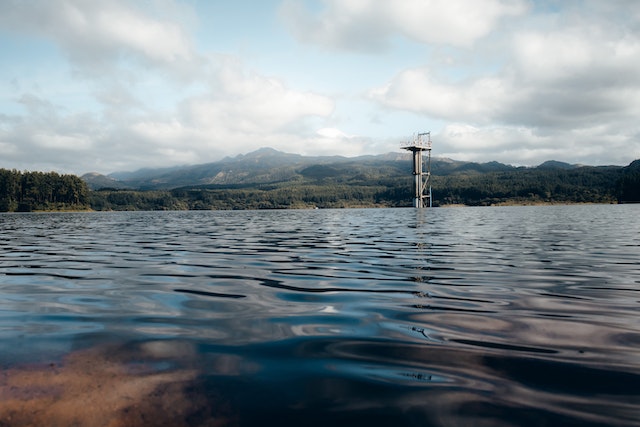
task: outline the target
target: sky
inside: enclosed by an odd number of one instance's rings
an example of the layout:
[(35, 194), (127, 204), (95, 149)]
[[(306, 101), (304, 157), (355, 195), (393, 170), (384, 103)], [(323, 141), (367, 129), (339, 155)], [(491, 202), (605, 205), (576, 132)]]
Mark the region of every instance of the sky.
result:
[(4, 0), (0, 2), (0, 168), (71, 173), (131, 171), (141, 168), (207, 163), (266, 147), (297, 154), (352, 156), (401, 152), (400, 145), (419, 132), (432, 132), (433, 156), (479, 162), (494, 161), (530, 167), (551, 160), (590, 165), (626, 165), (640, 156), (640, 0), (338, 0)]

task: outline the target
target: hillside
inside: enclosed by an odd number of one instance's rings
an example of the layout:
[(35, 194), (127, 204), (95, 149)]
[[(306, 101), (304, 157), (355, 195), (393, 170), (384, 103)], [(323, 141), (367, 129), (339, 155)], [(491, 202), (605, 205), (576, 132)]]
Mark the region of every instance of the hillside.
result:
[[(97, 190), (103, 188), (125, 188), (139, 190), (167, 190), (181, 187), (204, 186), (241, 186), (270, 183), (333, 178), (343, 183), (357, 177), (364, 181), (368, 178), (391, 178), (411, 176), (411, 158), (409, 153), (390, 153), (374, 156), (370, 155), (351, 158), (339, 156), (306, 156), (281, 152), (270, 148), (262, 148), (250, 153), (226, 158), (217, 162), (188, 166), (153, 169), (143, 169), (132, 172), (118, 172), (106, 175), (91, 173), (82, 176), (91, 189)], [(432, 158), (432, 174), (437, 175), (448, 175), (458, 173), (482, 173), (515, 170), (515, 167), (496, 162), (482, 163), (465, 162), (442, 158)]]
[(127, 184), (114, 178), (110, 176), (106, 176), (98, 173), (93, 172), (91, 173), (87, 173), (81, 176), (81, 179), (86, 182), (89, 188), (94, 190), (104, 188), (121, 189), (130, 188)]
[[(93, 174), (82, 176), (92, 188), (92, 208), (97, 209), (250, 209), (303, 207), (410, 206), (412, 197), (411, 157), (409, 153), (391, 153), (383, 155), (351, 158), (336, 156), (314, 157), (285, 153), (268, 148), (207, 164), (159, 169), (150, 169), (99, 176)], [(432, 182), (434, 206), (453, 204), (475, 205), (549, 203), (596, 203), (631, 202), (637, 200), (638, 175), (637, 161), (626, 167), (614, 166), (582, 166), (553, 161), (548, 161), (534, 168), (516, 167), (496, 162), (480, 163), (457, 161), (444, 158), (432, 158)]]

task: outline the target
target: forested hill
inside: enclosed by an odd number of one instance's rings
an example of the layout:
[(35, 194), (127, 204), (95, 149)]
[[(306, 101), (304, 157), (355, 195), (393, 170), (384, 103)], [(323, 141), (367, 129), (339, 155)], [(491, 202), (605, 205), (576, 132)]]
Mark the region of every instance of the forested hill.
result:
[[(117, 172), (107, 176), (96, 174), (87, 174), (82, 177), (92, 189), (109, 188), (125, 188), (141, 190), (164, 190), (176, 188), (207, 185), (218, 186), (243, 186), (288, 181), (312, 180), (320, 178), (332, 178), (338, 181), (345, 181), (357, 176), (375, 179), (380, 178), (406, 177), (411, 174), (411, 159), (409, 153), (390, 153), (381, 155), (350, 158), (339, 156), (306, 156), (281, 152), (270, 148), (262, 148), (251, 153), (230, 157), (214, 163), (158, 169), (143, 169), (132, 172)], [(509, 171), (517, 168), (496, 162), (482, 163), (466, 162), (434, 157), (432, 161), (432, 174), (437, 175), (448, 175), (454, 173)]]
[[(87, 174), (81, 179), (73, 175), (0, 169), (0, 211), (69, 210), (165, 210), (188, 209), (253, 209), (412, 206), (412, 191), (411, 158), (405, 153), (355, 158), (333, 157), (307, 157), (263, 149), (255, 152), (210, 164), (155, 170), (145, 170), (111, 175)], [(561, 203), (621, 203), (640, 202), (640, 159), (627, 166), (582, 166), (550, 161), (533, 168), (515, 167), (496, 162), (476, 163), (433, 158), (432, 163), (433, 206), (457, 204), (480, 206), (504, 204)]]
[[(324, 157), (308, 157), (265, 148), (210, 164), (160, 169), (147, 169), (134, 172), (113, 174), (109, 176), (87, 175), (83, 177), (95, 190), (92, 194), (92, 206), (96, 209), (232, 209), (316, 207), (387, 206), (410, 206), (412, 201), (411, 157), (409, 153), (390, 153), (385, 155), (348, 158), (338, 156)], [(465, 162), (433, 157), (432, 162), (433, 202), (435, 206), (455, 204), (474, 205), (546, 203), (607, 203), (640, 201), (637, 193), (640, 180), (639, 160), (628, 166), (580, 166), (551, 160), (533, 168), (511, 166), (495, 162), (483, 163)]]
[(40, 172), (23, 172), (12, 170), (0, 169), (0, 212), (20, 212), (62, 210), (84, 210), (89, 209), (89, 190), (87, 184), (81, 179), (74, 175), (61, 175), (55, 172), (44, 173)]

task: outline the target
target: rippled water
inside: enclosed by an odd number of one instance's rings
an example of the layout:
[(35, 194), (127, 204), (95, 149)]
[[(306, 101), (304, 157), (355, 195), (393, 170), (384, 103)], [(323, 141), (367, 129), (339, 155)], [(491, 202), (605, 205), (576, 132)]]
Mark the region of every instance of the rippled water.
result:
[(101, 416), (118, 418), (136, 411), (140, 425), (205, 425), (215, 418), (222, 425), (384, 425), (405, 426), (640, 425), (640, 205), (596, 205), (531, 207), (282, 211), (73, 213), (0, 215), (0, 367), (0, 425), (28, 425), (27, 404), (42, 405), (48, 417), (81, 416), (90, 395), (109, 403)]

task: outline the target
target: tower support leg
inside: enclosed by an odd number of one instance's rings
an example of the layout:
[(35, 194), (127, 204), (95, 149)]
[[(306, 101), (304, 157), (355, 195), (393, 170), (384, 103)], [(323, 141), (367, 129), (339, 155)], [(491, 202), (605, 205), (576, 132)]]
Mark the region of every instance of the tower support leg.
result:
[(413, 153), (413, 164), (414, 186), (414, 207), (419, 208), (424, 207), (423, 200), (422, 166), (423, 161), (422, 158), (422, 150), (414, 150)]

